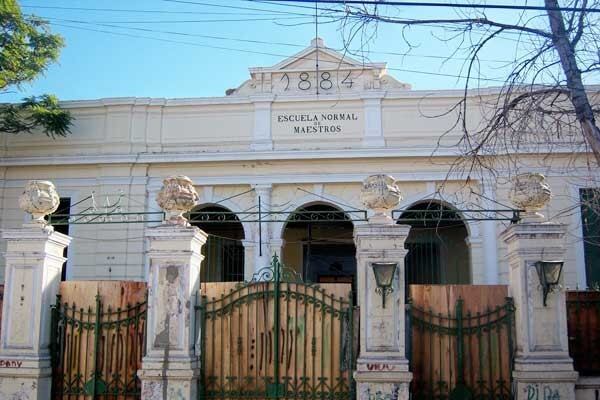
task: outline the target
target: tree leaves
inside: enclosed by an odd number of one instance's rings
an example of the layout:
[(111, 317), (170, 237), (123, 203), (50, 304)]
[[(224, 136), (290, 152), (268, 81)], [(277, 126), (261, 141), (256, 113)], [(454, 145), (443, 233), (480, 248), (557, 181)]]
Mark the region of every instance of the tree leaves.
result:
[[(0, 93), (5, 92), (12, 86), (19, 88), (22, 83), (30, 82), (44, 72), (49, 65), (57, 60), (61, 49), (65, 45), (61, 36), (51, 33), (46, 22), (36, 17), (27, 17), (22, 14), (16, 0), (0, 0)], [(37, 128), (41, 128), (49, 137), (66, 136), (73, 120), (68, 111), (61, 109), (57, 99), (50, 94), (24, 99), (23, 104), (10, 104), (0, 105), (0, 132), (7, 133), (35, 132)]]
[(41, 95), (43, 96), (25, 98), (21, 104), (8, 104), (0, 107), (0, 132), (17, 134), (22, 132), (33, 133), (38, 129), (42, 129), (49, 137), (56, 138), (56, 136), (66, 136), (69, 132), (73, 118), (68, 111), (61, 109), (57, 98), (51, 95)]

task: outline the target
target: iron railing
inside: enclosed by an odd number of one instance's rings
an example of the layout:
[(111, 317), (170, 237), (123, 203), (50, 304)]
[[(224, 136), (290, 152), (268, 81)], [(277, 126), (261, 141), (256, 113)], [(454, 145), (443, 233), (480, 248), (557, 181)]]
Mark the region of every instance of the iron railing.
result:
[(79, 307), (75, 304), (61, 304), (61, 298), (59, 294), (56, 305), (52, 306), (51, 329), (51, 350), (53, 379), (52, 386), (52, 399), (74, 398), (90, 400), (116, 398), (127, 400), (139, 399), (141, 395), (141, 382), (137, 375), (145, 348), (147, 301), (122, 308), (104, 307), (99, 295), (95, 298), (95, 307)]
[(413, 379), (411, 383), (411, 395), (414, 400), (429, 399), (442, 400), (463, 398), (476, 400), (481, 399), (507, 400), (512, 398), (511, 375), (514, 353), (513, 339), (514, 321), (514, 306), (511, 298), (507, 298), (505, 304), (485, 312), (472, 313), (464, 310), (464, 300), (459, 298), (456, 302), (453, 313), (442, 314), (431, 309), (425, 310), (409, 303), (408, 308), (410, 340), (408, 347), (408, 351)]
[(240, 399), (245, 398), (268, 399), (350, 399), (355, 397), (355, 386), (352, 375), (355, 362), (354, 310), (350, 289), (347, 297), (334, 297), (317, 285), (304, 283), (298, 273), (283, 267), (275, 255), (271, 266), (256, 273), (251, 281), (238, 284), (215, 299), (203, 295), (196, 309), (199, 328), (199, 344), (197, 349), (200, 357), (201, 373), (198, 392), (200, 399)]

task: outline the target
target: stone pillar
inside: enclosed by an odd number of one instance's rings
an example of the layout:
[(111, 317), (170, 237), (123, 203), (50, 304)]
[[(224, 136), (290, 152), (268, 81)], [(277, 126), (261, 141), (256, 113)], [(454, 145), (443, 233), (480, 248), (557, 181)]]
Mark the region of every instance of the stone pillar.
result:
[[(389, 210), (396, 206), (401, 198), (393, 178), (383, 175), (368, 177), (364, 182), (361, 197), (364, 205), (376, 211), (368, 223), (355, 226), (354, 236), (357, 258), (357, 287), (360, 310), (360, 348), (355, 375), (357, 386), (357, 399), (368, 400), (375, 398), (388, 398), (405, 400), (409, 398), (409, 384), (412, 378), (405, 352), (405, 295), (404, 258), (407, 252), (404, 246), (410, 227), (405, 225), (397, 225), (389, 216)], [(395, 262), (397, 266), (393, 281), (393, 291), (387, 295), (384, 308), (381, 295), (376, 291), (377, 286), (372, 266), (372, 262)]]
[[(255, 224), (255, 238), (256, 244), (254, 253), (255, 257), (254, 272), (258, 272), (261, 268), (268, 267), (270, 264), (272, 255), (270, 251), (270, 238), (271, 222), (262, 222), (260, 228), (258, 223)], [(258, 212), (258, 206), (259, 198), (260, 196), (261, 212), (264, 213), (270, 211), (272, 187), (270, 184), (258, 184), (252, 186), (255, 190), (257, 210)], [(262, 214), (262, 218), (266, 219), (270, 219), (266, 214)]]
[(575, 400), (575, 385), (578, 375), (574, 370), (572, 360), (569, 356), (566, 313), (565, 293), (561, 288), (557, 288), (548, 295), (546, 307), (543, 303), (543, 292), (535, 266), (536, 261), (564, 260), (566, 225), (545, 222), (543, 217), (538, 211), (550, 200), (550, 191), (540, 174), (526, 174), (533, 177), (518, 176), (511, 194), (512, 200), (518, 208), (525, 209), (525, 220), (520, 223), (512, 225), (502, 233), (502, 238), (507, 245), (507, 254), (509, 266), (509, 294), (513, 297), (516, 310), (515, 318), (516, 332), (516, 352), (513, 376), (516, 386), (516, 396), (518, 400)]
[(146, 236), (148, 240), (149, 275), (148, 312), (146, 354), (142, 361), (142, 368), (138, 373), (142, 383), (142, 400), (159, 400), (175, 398), (189, 400), (196, 399), (199, 373), (199, 360), (195, 353), (195, 301), (199, 286), (200, 267), (202, 259), (201, 249), (208, 236), (198, 228), (190, 226), (181, 214), (187, 210), (192, 209), (197, 199), (194, 188), (189, 178), (181, 177), (166, 178), (163, 187), (157, 198), (159, 205), (172, 215), (165, 224), (147, 229)]
[(49, 347), (50, 341), (51, 305), (55, 304), (59, 288), (62, 264), (67, 260), (63, 257), (63, 249), (70, 244), (71, 238), (58, 232), (46, 224), (43, 217), (48, 214), (55, 211), (59, 203), (59, 198), (51, 182), (45, 181), (30, 181), (19, 201), (21, 208), (33, 215), (33, 221), (24, 225), (22, 229), (8, 229), (3, 231), (2, 237), (7, 240), (5, 283), (0, 342), (0, 399), (18, 399), (41, 400), (49, 399), (51, 391), (51, 364)]

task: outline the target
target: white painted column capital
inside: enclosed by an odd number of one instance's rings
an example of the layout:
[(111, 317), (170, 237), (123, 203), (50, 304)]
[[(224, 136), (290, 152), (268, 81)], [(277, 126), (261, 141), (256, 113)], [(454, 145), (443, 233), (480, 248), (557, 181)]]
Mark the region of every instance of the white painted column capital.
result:
[(147, 352), (142, 362), (142, 369), (138, 373), (142, 382), (142, 400), (158, 400), (163, 398), (164, 393), (179, 393), (186, 399), (196, 399), (199, 371), (199, 361), (194, 351), (195, 335), (195, 311), (194, 307), (199, 287), (200, 267), (202, 259), (201, 250), (208, 236), (200, 228), (169, 225), (162, 225), (147, 229), (146, 235), (149, 244), (148, 255), (150, 266), (148, 302), (148, 319), (146, 339)]
[(271, 107), (274, 97), (271, 93), (266, 95), (261, 95), (251, 96), (250, 99), (254, 105), (254, 118), (253, 137), (251, 145), (251, 149), (255, 151), (273, 150), (273, 147), (271, 125)]
[(508, 227), (502, 234), (502, 238), (508, 247), (507, 255), (509, 266), (509, 295), (515, 300), (516, 352), (513, 375), (517, 386), (517, 399), (531, 399), (531, 394), (536, 390), (540, 393), (551, 393), (553, 398), (559, 398), (563, 400), (572, 400), (576, 397), (574, 385), (578, 375), (573, 369), (573, 364), (568, 351), (568, 342), (565, 292), (561, 287), (548, 295), (546, 307), (543, 303), (543, 295), (541, 285), (535, 267), (536, 261), (564, 260), (566, 225), (534, 222), (514, 224)]
[(59, 288), (62, 264), (67, 260), (63, 257), (63, 249), (70, 244), (71, 238), (63, 234), (54, 231), (51, 226), (42, 227), (27, 223), (22, 229), (10, 229), (2, 231), (2, 238), (7, 241), (5, 286), (1, 325), (0, 348), (0, 359), (9, 367), (0, 369), (0, 397), (9, 398), (46, 399), (50, 397), (51, 381), (51, 368), (49, 347), (50, 341), (51, 305), (55, 304)]

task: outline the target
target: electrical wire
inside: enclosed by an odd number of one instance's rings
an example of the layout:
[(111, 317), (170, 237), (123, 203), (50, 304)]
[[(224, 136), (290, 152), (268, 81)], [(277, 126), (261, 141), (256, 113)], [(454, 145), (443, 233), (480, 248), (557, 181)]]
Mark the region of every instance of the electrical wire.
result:
[[(69, 25), (60, 23), (50, 22), (51, 25), (83, 30), (114, 35), (158, 41), (170, 43), (183, 44), (199, 47), (216, 49), (220, 50), (265, 55), (276, 57), (293, 58), (293, 56), (275, 53), (258, 51), (218, 46), (194, 42), (180, 41), (168, 39), (132, 34), (131, 33), (119, 32)], [(451, 77), (459, 79), (468, 79), (465, 76), (417, 70), (389, 67), (386, 69), (396, 71), (420, 74), (436, 76), (442, 76)], [(505, 79), (480, 77), (474, 78), (470, 78), (479, 81), (484, 81), (504, 83)], [(309, 57), (295, 57), (299, 60), (313, 60)], [(332, 64), (339, 65), (339, 61), (321, 61)], [(136, 28), (140, 29), (144, 28)]]
[[(318, 3), (331, 4), (337, 4), (346, 6), (351, 5), (361, 5), (388, 6), (422, 7), (443, 8), (489, 9), (502, 10), (537, 11), (552, 11), (575, 12), (583, 12), (600, 13), (600, 8), (574, 7), (549, 7), (543, 6), (521, 5), (490, 4), (456, 3), (443, 3), (415, 1), (392, 1), (370, 0), (316, 0)], [(315, 0), (262, 0), (261, 2), (266, 4), (289, 3), (314, 3)]]

